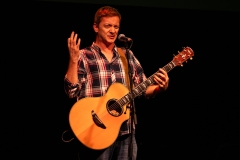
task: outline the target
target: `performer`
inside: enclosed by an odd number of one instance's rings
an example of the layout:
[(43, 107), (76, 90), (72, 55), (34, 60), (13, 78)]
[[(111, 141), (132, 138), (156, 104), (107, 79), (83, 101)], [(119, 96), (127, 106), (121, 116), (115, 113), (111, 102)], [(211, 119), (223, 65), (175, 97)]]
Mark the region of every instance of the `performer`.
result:
[[(97, 10), (94, 18), (93, 29), (96, 34), (96, 38), (90, 46), (82, 49), (80, 49), (80, 44), (81, 40), (78, 36), (78, 34), (73, 31), (68, 39), (69, 59), (69, 65), (64, 80), (64, 86), (66, 94), (71, 98), (77, 98), (77, 100), (87, 97), (100, 97), (106, 94), (109, 87), (116, 82), (120, 83), (127, 87), (127, 78), (124, 69), (124, 64), (122, 61), (118, 48), (115, 43), (116, 38), (117, 40), (121, 20), (121, 16), (117, 9), (109, 6), (104, 6)], [(132, 132), (130, 130), (130, 120), (126, 120), (121, 125), (118, 137), (115, 142), (105, 149), (99, 150), (93, 150), (88, 148), (83, 145), (79, 145), (79, 160), (90, 160), (94, 159), (99, 160), (129, 160), (129, 144), (130, 132), (135, 133), (135, 126)], [(154, 74), (154, 84), (147, 87), (145, 91), (139, 96), (149, 98), (154, 96), (158, 93), (164, 91), (168, 88), (169, 80), (168, 74), (164, 70), (160, 68), (158, 73)], [(131, 68), (133, 72), (131, 79), (133, 80), (133, 85), (136, 86), (147, 79), (144, 73), (144, 71), (140, 63), (131, 50), (129, 50), (128, 55)], [(132, 142), (133, 147), (131, 160), (137, 160), (137, 146), (134, 133), (133, 135)], [(126, 54), (126, 49), (122, 48), (124, 53)]]

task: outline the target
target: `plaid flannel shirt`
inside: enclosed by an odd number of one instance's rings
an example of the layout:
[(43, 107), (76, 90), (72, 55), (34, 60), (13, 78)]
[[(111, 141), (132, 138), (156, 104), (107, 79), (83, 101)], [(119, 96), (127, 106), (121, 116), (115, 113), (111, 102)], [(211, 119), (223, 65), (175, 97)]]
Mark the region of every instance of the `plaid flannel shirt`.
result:
[[(91, 46), (80, 50), (80, 54), (78, 64), (78, 76), (79, 82), (75, 84), (72, 83), (68, 80), (66, 75), (64, 79), (64, 88), (67, 95), (71, 98), (77, 98), (77, 100), (87, 97), (99, 97), (104, 95), (109, 87), (112, 83), (117, 82), (121, 83), (127, 87), (125, 75), (124, 67), (119, 54), (116, 45), (113, 50), (114, 55), (110, 63), (101, 52), (100, 48), (93, 42)], [(133, 79), (134, 86), (136, 86), (142, 82), (146, 79), (143, 69), (131, 50), (129, 50), (129, 58), (130, 66), (133, 72), (132, 80)], [(128, 134), (130, 131), (129, 125), (130, 121), (128, 120), (122, 124), (119, 134), (120, 135)], [(125, 54), (127, 52), (123, 49)]]

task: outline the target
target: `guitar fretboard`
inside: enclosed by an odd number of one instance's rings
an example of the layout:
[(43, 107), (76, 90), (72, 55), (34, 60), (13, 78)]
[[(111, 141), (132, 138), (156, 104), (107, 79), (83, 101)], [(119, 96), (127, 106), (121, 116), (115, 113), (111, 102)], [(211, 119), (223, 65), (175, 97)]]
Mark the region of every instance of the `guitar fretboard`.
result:
[[(146, 80), (144, 81), (134, 88), (132, 92), (130, 92), (121, 98), (117, 101), (116, 102), (121, 106), (123, 106), (128, 103), (134, 98), (138, 96), (143, 92), (145, 91), (147, 87), (155, 83), (154, 79), (154, 75), (160, 71), (157, 71)], [(173, 61), (171, 61), (171, 62), (164, 66), (162, 69), (167, 72), (171, 71), (176, 65), (175, 65)]]

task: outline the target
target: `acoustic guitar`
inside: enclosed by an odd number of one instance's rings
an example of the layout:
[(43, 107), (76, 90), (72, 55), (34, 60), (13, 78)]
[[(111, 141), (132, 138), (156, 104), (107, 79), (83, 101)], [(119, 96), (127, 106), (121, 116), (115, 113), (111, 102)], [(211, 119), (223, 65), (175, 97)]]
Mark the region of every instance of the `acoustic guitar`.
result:
[[(104, 96), (98, 97), (88, 97), (78, 100), (72, 107), (69, 114), (69, 120), (70, 126), (75, 136), (82, 144), (91, 149), (98, 150), (104, 149), (110, 146), (117, 139), (119, 132), (122, 123), (130, 118), (130, 111), (127, 106), (131, 101), (131, 99), (136, 97), (140, 95), (150, 85), (155, 84), (154, 78), (154, 74), (134, 88), (131, 93), (123, 84), (119, 83), (113, 83), (109, 88)], [(167, 72), (171, 71), (174, 67), (183, 65), (181, 64), (189, 59), (191, 60), (194, 55), (193, 50), (189, 47), (183, 47), (183, 50), (176, 55), (171, 62), (170, 62), (162, 68)]]

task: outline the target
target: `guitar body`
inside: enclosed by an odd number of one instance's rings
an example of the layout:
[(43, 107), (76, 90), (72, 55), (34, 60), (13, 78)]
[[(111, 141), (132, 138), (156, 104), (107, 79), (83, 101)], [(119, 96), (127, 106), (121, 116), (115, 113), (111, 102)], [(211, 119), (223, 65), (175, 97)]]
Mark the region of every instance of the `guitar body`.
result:
[[(112, 114), (111, 110), (115, 107), (110, 105), (125, 95), (130, 91), (124, 86), (120, 83), (113, 83), (109, 88), (107, 92), (104, 96), (100, 97), (88, 97), (81, 99), (74, 104), (71, 109), (69, 114), (69, 118), (70, 126), (77, 139), (83, 144), (89, 148), (97, 150), (104, 149), (108, 147), (115, 141), (118, 136), (120, 128), (123, 122), (129, 119), (130, 110), (125, 105), (121, 107), (120, 114)], [(104, 127), (98, 124), (94, 120), (93, 113), (97, 116), (99, 120), (103, 123)], [(119, 112), (119, 106), (117, 106), (118, 110)]]

